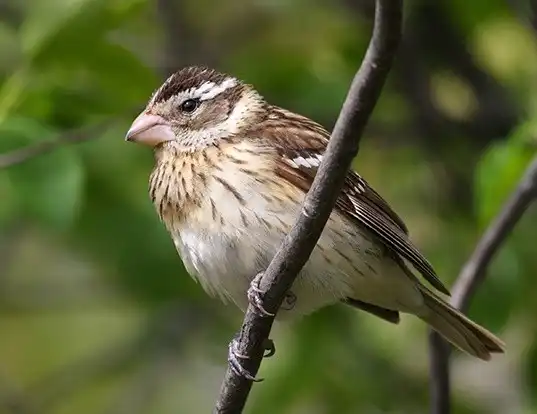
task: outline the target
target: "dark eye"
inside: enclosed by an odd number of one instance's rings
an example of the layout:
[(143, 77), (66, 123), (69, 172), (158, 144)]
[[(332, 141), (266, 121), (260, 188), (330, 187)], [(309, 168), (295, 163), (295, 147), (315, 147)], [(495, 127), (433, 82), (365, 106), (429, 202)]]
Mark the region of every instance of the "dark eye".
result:
[(199, 101), (194, 99), (188, 99), (181, 103), (180, 107), (181, 111), (189, 113), (193, 112), (199, 105)]

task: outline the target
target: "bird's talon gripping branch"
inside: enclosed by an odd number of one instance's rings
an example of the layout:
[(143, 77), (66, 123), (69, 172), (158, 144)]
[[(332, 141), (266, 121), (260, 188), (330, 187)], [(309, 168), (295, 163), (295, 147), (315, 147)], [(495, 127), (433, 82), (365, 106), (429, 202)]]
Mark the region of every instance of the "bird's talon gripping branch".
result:
[(252, 382), (261, 382), (264, 380), (262, 378), (258, 378), (254, 376), (243, 367), (241, 360), (248, 359), (249, 357), (238, 352), (238, 338), (233, 338), (229, 345), (228, 360), (230, 367), (236, 375), (241, 376)]
[(273, 340), (272, 340), (268, 338), (264, 341), (263, 346), (264, 344), (264, 352), (263, 357), (266, 358), (272, 357), (276, 352), (276, 349)]
[(281, 309), (283, 309), (288, 311), (293, 309), (295, 305), (297, 300), (297, 296), (292, 292), (288, 291), (285, 296), (284, 301), (281, 306)]
[(269, 312), (264, 308), (262, 294), (263, 293), (260, 287), (260, 283), (263, 276), (263, 272), (259, 272), (252, 281), (248, 290), (247, 294), (249, 302), (253, 305), (260, 315), (266, 317), (274, 317), (276, 314)]

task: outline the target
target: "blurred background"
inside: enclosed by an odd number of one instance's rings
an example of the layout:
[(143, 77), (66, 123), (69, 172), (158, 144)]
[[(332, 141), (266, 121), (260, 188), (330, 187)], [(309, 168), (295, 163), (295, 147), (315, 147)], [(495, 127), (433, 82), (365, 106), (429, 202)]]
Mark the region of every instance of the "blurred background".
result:
[[(314, 118), (331, 130), (350, 82), (363, 57), (372, 26), (373, 2), (369, 0), (0, 0), (0, 370), (0, 413), (35, 414), (210, 413), (225, 370), (228, 342), (240, 325), (242, 314), (207, 297), (185, 271), (147, 196), (147, 180), (153, 162), (150, 150), (122, 141), (128, 126), (169, 72), (188, 64), (206, 64), (231, 73), (255, 85), (269, 101)], [(486, 226), (497, 212), (537, 150), (537, 18), (524, 0), (407, 0), (404, 38), (395, 66), (363, 140), (355, 165), (406, 220), (413, 238), (450, 286)], [(428, 365), (426, 328), (420, 321), (406, 316), (398, 327), (345, 307), (336, 305), (291, 325), (277, 325), (272, 335), (278, 350), (275, 357), (264, 361), (260, 374), (268, 379), (253, 388), (247, 413), (428, 413)], [(537, 413), (537, 211), (530, 208), (490, 268), (489, 277), (473, 301), (469, 314), (508, 342), (508, 353), (485, 364), (456, 353), (453, 362), (455, 413)]]

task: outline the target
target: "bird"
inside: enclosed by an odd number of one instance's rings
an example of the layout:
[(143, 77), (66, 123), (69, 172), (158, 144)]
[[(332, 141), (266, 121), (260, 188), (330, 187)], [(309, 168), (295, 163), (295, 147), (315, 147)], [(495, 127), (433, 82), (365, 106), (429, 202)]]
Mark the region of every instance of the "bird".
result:
[[(149, 194), (157, 213), (170, 235), (187, 271), (210, 295), (235, 304), (244, 312), (251, 302), (265, 315), (256, 285), (300, 213), (302, 202), (312, 183), (331, 136), (324, 127), (308, 118), (267, 102), (253, 86), (235, 77), (205, 66), (189, 66), (175, 72), (153, 93), (145, 108), (129, 127), (125, 140), (153, 147), (155, 164), (149, 178)], [(344, 303), (394, 324), (400, 323), (400, 313), (415, 315), (457, 348), (481, 360), (489, 360), (492, 353), (504, 353), (505, 345), (500, 339), (450, 305), (443, 295), (449, 295), (449, 291), (440, 280), (432, 266), (410, 239), (408, 228), (400, 217), (357, 171), (350, 170), (347, 175), (336, 204), (310, 257), (293, 284), (276, 316), (278, 320), (295, 319), (329, 305)], [(237, 361), (237, 355), (230, 352), (236, 370), (248, 377)]]

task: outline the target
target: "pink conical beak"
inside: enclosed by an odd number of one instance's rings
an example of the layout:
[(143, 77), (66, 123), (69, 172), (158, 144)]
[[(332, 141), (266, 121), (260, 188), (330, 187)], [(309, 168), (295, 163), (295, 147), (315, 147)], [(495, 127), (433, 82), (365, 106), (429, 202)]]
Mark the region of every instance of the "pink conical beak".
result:
[(155, 146), (166, 141), (170, 141), (175, 139), (175, 135), (168, 121), (158, 115), (154, 115), (143, 112), (135, 119), (126, 135), (125, 140), (143, 144), (150, 146)]

